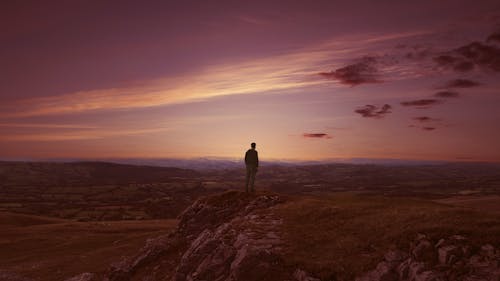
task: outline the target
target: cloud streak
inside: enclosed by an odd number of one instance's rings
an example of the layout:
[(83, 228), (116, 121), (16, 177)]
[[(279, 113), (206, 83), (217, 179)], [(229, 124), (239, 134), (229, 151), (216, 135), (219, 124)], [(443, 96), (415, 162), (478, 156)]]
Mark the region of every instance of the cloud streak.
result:
[(461, 95), (457, 92), (453, 91), (440, 91), (436, 93), (435, 92), (434, 96), (442, 98), (456, 98), (460, 96)]
[(426, 108), (430, 106), (442, 103), (442, 101), (441, 100), (433, 99), (418, 99), (420, 100), (416, 100), (401, 102), (400, 104), (403, 106), (410, 107), (410, 106), (422, 108)]
[(435, 121), (439, 121), (439, 119), (432, 118), (427, 116), (420, 116), (418, 117), (414, 117), (413, 120), (415, 120), (419, 122), (424, 123)]
[(333, 138), (328, 134), (326, 133), (304, 133), (303, 136), (305, 138), (322, 139), (329, 139)]
[(0, 142), (42, 142), (65, 141), (92, 140), (102, 139), (112, 137), (139, 135), (141, 135), (162, 132), (166, 132), (170, 128), (160, 128), (138, 129), (113, 129), (113, 130), (102, 128), (101, 129), (83, 130), (64, 131), (36, 133), (19, 133), (11, 134), (0, 137)]
[(478, 82), (467, 79), (455, 79), (447, 82), (442, 88), (470, 88), (479, 86), (482, 85)]

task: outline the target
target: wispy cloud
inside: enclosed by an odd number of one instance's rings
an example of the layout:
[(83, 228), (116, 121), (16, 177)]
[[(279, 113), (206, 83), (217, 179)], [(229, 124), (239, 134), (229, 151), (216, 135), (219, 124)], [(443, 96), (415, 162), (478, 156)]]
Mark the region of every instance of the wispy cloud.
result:
[(433, 99), (418, 99), (420, 100), (416, 100), (401, 102), (401, 105), (406, 106), (414, 106), (420, 108), (426, 108), (432, 105), (434, 105), (442, 103), (442, 101), (441, 100)]
[[(20, 100), (4, 103), (0, 107), (0, 118), (8, 118), (80, 113), (89, 111), (140, 108), (190, 102), (226, 95), (258, 93), (323, 85), (330, 82), (324, 79), (317, 79), (318, 69), (324, 69), (332, 65), (343, 65), (347, 58), (355, 57), (357, 54), (380, 48), (396, 39), (419, 36), (428, 31), (417, 31), (415, 32), (388, 34), (370, 34), (340, 38), (271, 57), (241, 61), (234, 61), (216, 65), (207, 66), (189, 74), (148, 81), (143, 81), (139, 84), (120, 88), (98, 89), (45, 97)], [(346, 68), (343, 72), (345, 79), (349, 79), (350, 71)], [(333, 84), (329, 87), (342, 87), (341, 83)]]
[(415, 120), (419, 122), (424, 123), (435, 121), (439, 121), (439, 119), (432, 118), (427, 116), (420, 116), (418, 117), (414, 117), (413, 120)]
[(460, 96), (461, 95), (457, 92), (453, 91), (439, 91), (434, 94), (434, 96), (442, 98), (456, 98)]
[(168, 128), (131, 129), (114, 129), (112, 130), (104, 128), (99, 129), (83, 130), (61, 131), (57, 131), (38, 133), (17, 133), (5, 135), (0, 138), (0, 142), (38, 142), (61, 141), (89, 140), (98, 139), (102, 139), (111, 137), (126, 136), (149, 134), (168, 131)]
[(443, 86), (440, 88), (467, 88), (476, 87), (481, 85), (480, 83), (472, 80), (466, 79), (455, 79), (449, 81)]
[(91, 125), (73, 124), (66, 124), (44, 123), (0, 123), (0, 127), (9, 128), (33, 128), (54, 129), (96, 129), (99, 127)]

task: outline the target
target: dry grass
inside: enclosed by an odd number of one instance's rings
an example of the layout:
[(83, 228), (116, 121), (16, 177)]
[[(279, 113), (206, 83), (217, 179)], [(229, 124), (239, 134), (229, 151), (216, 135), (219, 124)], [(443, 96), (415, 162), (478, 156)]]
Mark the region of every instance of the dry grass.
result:
[(156, 237), (173, 229), (177, 225), (177, 220), (158, 220), (98, 222), (77, 222), (69, 220), (57, 219), (18, 214), (0, 213), (0, 221), (2, 230), (0, 234), (0, 268), (42, 281), (47, 280), (63, 280), (74, 275), (87, 271), (94, 272), (105, 270), (113, 262), (119, 261), (122, 256), (135, 255), (148, 238)]
[(485, 243), (500, 244), (500, 215), (484, 214), (478, 212), (417, 199), (378, 197), (346, 193), (322, 197), (297, 197), (279, 207), (279, 212), (284, 218), (284, 232), (287, 245), (286, 249), (285, 262), (292, 266), (297, 266), (315, 274), (323, 280), (351, 280), (358, 274), (373, 268), (387, 250), (393, 247), (407, 249), (410, 241), (415, 237), (416, 233), (424, 233), (434, 240), (456, 234), (466, 235), (476, 246)]

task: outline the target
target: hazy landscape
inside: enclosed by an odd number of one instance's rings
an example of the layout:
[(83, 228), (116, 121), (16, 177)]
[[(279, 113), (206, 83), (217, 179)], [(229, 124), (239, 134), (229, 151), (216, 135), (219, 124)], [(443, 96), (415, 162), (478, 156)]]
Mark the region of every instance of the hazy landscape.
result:
[[(432, 244), (457, 234), (467, 240), (468, 251), (440, 265), (441, 252), (437, 251), (434, 257), (426, 257), (425, 266), (430, 269), (437, 264), (434, 275), (449, 276), (459, 261), (466, 266), (460, 259), (473, 257), (485, 245), (494, 246), (491, 260), (498, 262), (498, 248), (500, 243), (500, 170), (498, 164), (472, 163), (448, 163), (428, 165), (321, 164), (311, 165), (291, 165), (267, 164), (259, 170), (256, 195), (243, 193), (244, 171), (240, 168), (213, 167), (209, 169), (193, 169), (129, 165), (99, 162), (52, 163), (48, 162), (1, 162), (0, 167), (0, 221), (2, 225), (0, 267), (1, 280), (65, 280), (75, 276), (83, 280), (173, 280), (203, 276), (196, 280), (217, 280), (223, 276), (244, 280), (353, 280), (370, 273), (391, 249), (412, 254), (416, 237), (423, 234)], [(220, 250), (224, 259), (234, 259), (243, 249), (218, 249), (226, 243), (235, 243), (246, 238), (253, 247), (245, 250), (244, 263), (233, 269), (231, 261), (218, 262), (209, 256)], [(498, 268), (488, 264), (483, 274), (469, 266), (460, 276), (498, 276)], [(188, 257), (194, 244), (212, 241), (209, 249), (198, 249), (198, 258)], [(222, 226), (233, 228), (223, 239), (208, 234)], [(365, 280), (393, 280), (381, 273), (382, 277)], [(254, 267), (263, 268), (252, 273), (243, 273)], [(264, 249), (268, 256), (257, 258)], [(140, 262), (131, 262), (141, 257)]]

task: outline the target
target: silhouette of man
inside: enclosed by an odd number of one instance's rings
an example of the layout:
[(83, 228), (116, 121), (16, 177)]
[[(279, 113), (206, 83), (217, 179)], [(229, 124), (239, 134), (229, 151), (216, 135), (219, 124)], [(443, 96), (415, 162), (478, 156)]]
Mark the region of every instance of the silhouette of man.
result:
[(246, 155), (245, 153), (246, 175), (246, 191), (248, 194), (249, 188), (248, 190), (249, 186), (250, 183), (251, 191), (254, 192), (254, 187), (255, 177), (257, 172), (259, 163), (257, 151), (255, 149), (256, 145), (255, 143), (251, 143), (251, 149), (247, 150)]

